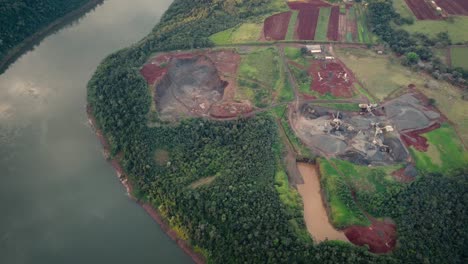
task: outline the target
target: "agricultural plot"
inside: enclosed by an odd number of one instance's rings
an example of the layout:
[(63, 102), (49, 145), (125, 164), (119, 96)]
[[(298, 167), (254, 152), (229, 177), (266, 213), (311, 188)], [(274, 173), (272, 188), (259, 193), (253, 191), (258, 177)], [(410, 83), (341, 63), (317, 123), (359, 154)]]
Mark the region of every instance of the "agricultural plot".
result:
[(464, 0), (435, 0), (435, 1), (439, 7), (440, 7), (449, 14), (454, 15), (463, 15), (467, 16), (468, 14), (468, 1)]
[(418, 170), (433, 173), (445, 173), (456, 169), (465, 168), (468, 164), (468, 153), (464, 148), (453, 128), (447, 124), (443, 124), (441, 128), (429, 132), (422, 135), (427, 139), (429, 147), (426, 151), (419, 151), (413, 148), (410, 149), (411, 152)]
[(286, 40), (293, 40), (295, 35), (297, 21), (298, 15), (298, 11), (292, 11), (291, 20), (290, 18), (289, 24), (287, 28), (287, 31)]
[[(292, 12), (286, 12), (278, 14), (268, 17), (264, 22), (264, 26), (263, 30), (264, 38), (267, 40), (284, 40), (288, 31), (288, 25), (291, 24), (290, 21), (295, 24), (292, 18)], [(297, 14), (293, 15), (297, 18)]]
[(438, 13), (434, 7), (433, 7), (427, 2), (423, 0), (405, 0), (407, 4), (412, 11), (418, 20), (436, 20), (441, 19), (441, 17)]
[(321, 96), (329, 94), (337, 98), (349, 98), (353, 97), (353, 89), (354, 77), (352, 73), (347, 71), (341, 64), (336, 61), (332, 61), (314, 60), (308, 70), (309, 76), (313, 77), (312, 78), (312, 82), (310, 88), (313, 91), (318, 92)]
[(338, 41), (339, 39), (339, 25), (340, 11), (340, 7), (336, 6), (335, 6), (331, 8), (331, 13), (329, 19), (328, 29), (327, 34), (327, 39), (331, 41)]
[(357, 30), (357, 38), (358, 42), (363, 43), (372, 43), (370, 33), (368, 29), (367, 22), (367, 18), (364, 11), (360, 5), (356, 5), (358, 6), (355, 9), (356, 14)]
[(331, 13), (332, 8), (320, 8), (317, 26), (315, 33), (314, 40), (324, 41), (327, 40), (327, 35), (328, 31), (329, 21)]
[(222, 31), (210, 36), (210, 40), (217, 45), (235, 44), (242, 43), (257, 41), (260, 37), (261, 33), (262, 25), (257, 23), (245, 23), (236, 27)]
[(299, 11), (298, 19), (298, 23), (296, 31), (296, 35), (297, 39), (302, 40), (313, 40), (315, 35), (317, 25), (318, 21), (319, 12), (320, 8), (312, 8), (310, 9), (303, 9)]
[(468, 47), (464, 46), (466, 47), (452, 47), (450, 48), (451, 64), (452, 67), (460, 67), (466, 70), (468, 70)]

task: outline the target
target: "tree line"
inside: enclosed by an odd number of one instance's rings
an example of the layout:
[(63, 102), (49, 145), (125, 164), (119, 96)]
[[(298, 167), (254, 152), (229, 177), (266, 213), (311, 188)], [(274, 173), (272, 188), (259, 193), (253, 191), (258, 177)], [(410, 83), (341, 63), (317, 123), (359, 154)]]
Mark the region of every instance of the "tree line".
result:
[(81, 7), (91, 0), (89, 0), (9, 0), (0, 0), (0, 23), (1, 27), (0, 34), (0, 62), (9, 51), (27, 38), (46, 27), (54, 21), (72, 11)]

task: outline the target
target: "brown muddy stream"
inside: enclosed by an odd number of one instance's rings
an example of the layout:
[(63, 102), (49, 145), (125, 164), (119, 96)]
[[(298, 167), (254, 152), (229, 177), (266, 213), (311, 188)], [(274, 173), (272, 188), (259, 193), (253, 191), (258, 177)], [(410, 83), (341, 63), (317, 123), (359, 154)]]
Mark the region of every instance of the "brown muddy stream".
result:
[(337, 240), (348, 241), (344, 233), (335, 229), (334, 228), (329, 221), (326, 209), (322, 197), (318, 171), (316, 167), (313, 165), (305, 163), (297, 163), (298, 168), (304, 180), (304, 184), (297, 185), (298, 190), (302, 197), (304, 205), (304, 216), (307, 228), (309, 232), (313, 237), (316, 242), (321, 242), (328, 238), (328, 240)]

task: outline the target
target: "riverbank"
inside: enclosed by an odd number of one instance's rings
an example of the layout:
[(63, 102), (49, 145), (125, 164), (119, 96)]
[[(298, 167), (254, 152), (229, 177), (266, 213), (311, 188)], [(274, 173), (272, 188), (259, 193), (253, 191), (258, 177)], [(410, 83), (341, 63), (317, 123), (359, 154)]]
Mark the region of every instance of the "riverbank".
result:
[(50, 34), (61, 28), (65, 25), (81, 16), (94, 8), (98, 5), (104, 2), (104, 0), (90, 0), (89, 2), (83, 5), (83, 6), (68, 13), (64, 16), (57, 19), (47, 26), (30, 36), (14, 47), (0, 60), (0, 74), (4, 72), (8, 67), (12, 63), (27, 51), (33, 48), (35, 44), (39, 42)]
[(92, 114), (92, 110), (90, 106), (87, 106), (86, 110), (89, 124), (95, 133), (103, 147), (103, 155), (110, 163), (116, 172), (119, 180), (126, 190), (128, 196), (143, 208), (152, 219), (157, 223), (158, 223), (162, 231), (174, 241), (187, 255), (191, 257), (194, 262), (198, 264), (202, 264), (206, 263), (204, 256), (195, 252), (192, 246), (185, 240), (179, 237), (175, 231), (170, 226), (167, 222), (161, 215), (156, 208), (155, 208), (149, 203), (138, 200), (132, 194), (134, 189), (129, 180), (117, 157), (110, 159), (110, 145), (100, 129), (98, 129), (96, 120)]

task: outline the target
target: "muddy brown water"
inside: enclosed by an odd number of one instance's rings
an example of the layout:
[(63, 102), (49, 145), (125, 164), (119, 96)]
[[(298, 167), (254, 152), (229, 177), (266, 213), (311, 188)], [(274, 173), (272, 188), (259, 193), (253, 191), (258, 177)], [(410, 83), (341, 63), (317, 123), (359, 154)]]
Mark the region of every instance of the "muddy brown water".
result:
[(73, 23), (50, 35), (38, 44), (35, 49), (25, 53), (0, 76), (0, 264), (50, 264), (139, 263), (191, 263), (191, 259), (170, 239), (141, 207), (129, 198), (110, 164), (104, 159), (99, 141), (88, 124), (86, 112), (86, 85), (101, 60), (111, 53), (134, 43), (149, 33), (172, 1), (168, 0), (105, 0), (103, 4)]
[(304, 216), (307, 228), (309, 232), (313, 237), (316, 242), (321, 242), (328, 238), (328, 240), (337, 240), (348, 241), (344, 233), (344, 232), (335, 229), (329, 221), (326, 209), (323, 202), (318, 172), (316, 166), (308, 163), (297, 163), (298, 168), (304, 180), (304, 184), (297, 185), (298, 190), (302, 197), (304, 205)]

